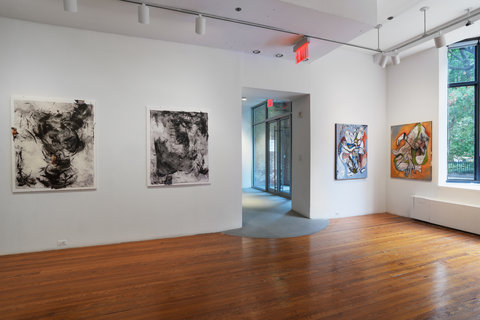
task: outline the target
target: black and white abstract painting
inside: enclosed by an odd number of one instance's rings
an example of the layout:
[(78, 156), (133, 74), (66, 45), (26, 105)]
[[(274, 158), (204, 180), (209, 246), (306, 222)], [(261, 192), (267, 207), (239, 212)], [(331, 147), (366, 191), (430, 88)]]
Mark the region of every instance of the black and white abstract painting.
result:
[(147, 139), (148, 143), (147, 150), (147, 182), (148, 186), (163, 186), (193, 184), (204, 184), (209, 183), (208, 138), (208, 114), (201, 112), (169, 111), (147, 108)]
[(95, 189), (96, 185), (95, 173), (94, 116), (94, 107), (93, 103), (82, 100), (14, 98), (12, 100), (12, 124), (11, 128), (12, 142), (13, 192)]

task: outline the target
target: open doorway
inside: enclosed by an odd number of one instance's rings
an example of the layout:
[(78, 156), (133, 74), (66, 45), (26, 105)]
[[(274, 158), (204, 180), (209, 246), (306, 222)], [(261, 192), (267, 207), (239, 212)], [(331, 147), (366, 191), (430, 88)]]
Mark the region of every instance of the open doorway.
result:
[(304, 219), (310, 217), (310, 94), (248, 88), (242, 88), (242, 97), (246, 98), (242, 103), (242, 186), (243, 190), (242, 205), (243, 228), (231, 230), (226, 234), (245, 236), (273, 238), (279, 238), (310, 234), (323, 228), (328, 224), (327, 220), (318, 220)]

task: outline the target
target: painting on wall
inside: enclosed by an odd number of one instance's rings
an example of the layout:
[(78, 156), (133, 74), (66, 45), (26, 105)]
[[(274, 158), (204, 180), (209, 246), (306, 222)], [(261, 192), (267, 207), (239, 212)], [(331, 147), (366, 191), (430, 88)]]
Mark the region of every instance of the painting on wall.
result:
[(12, 125), (11, 129), (12, 139), (13, 192), (95, 189), (96, 185), (95, 173), (94, 104), (85, 100), (37, 99), (14, 97), (12, 101)]
[(367, 161), (368, 157), (367, 148), (367, 125), (345, 124), (335, 124), (336, 154), (336, 162), (335, 160), (336, 173), (335, 178), (338, 180), (356, 179), (367, 178)]
[(209, 136), (208, 131), (208, 113), (199, 112), (169, 111), (147, 108), (147, 186), (163, 186), (197, 184), (205, 184), (209, 182), (208, 140)]
[(399, 178), (432, 181), (432, 121), (393, 126), (391, 128), (391, 178)]

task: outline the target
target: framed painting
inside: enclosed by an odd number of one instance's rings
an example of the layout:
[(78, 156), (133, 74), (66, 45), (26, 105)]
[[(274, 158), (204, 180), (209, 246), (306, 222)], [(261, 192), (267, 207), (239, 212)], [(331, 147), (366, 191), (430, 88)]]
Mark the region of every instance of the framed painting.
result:
[(397, 178), (432, 181), (432, 121), (426, 122), (422, 122), (392, 126), (391, 129), (391, 178)]
[(171, 111), (161, 110), (150, 107), (147, 110), (147, 186), (159, 186), (187, 185), (200, 184), (205, 184), (209, 183), (208, 138), (209, 138), (208, 127), (208, 113), (201, 112)]
[(347, 124), (335, 124), (335, 143), (336, 153), (335, 162), (335, 179), (339, 180), (356, 179), (367, 178), (367, 162), (368, 158), (367, 145), (367, 125)]
[(12, 146), (12, 180), (13, 192), (46, 191), (96, 189), (95, 164), (94, 102), (76, 99), (53, 99), (12, 97), (12, 124), (11, 128)]

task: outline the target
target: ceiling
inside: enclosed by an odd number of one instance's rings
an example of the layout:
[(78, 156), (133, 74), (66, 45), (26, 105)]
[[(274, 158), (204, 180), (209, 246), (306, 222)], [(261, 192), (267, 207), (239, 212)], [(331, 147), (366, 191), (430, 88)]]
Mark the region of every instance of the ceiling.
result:
[(294, 101), (300, 98), (309, 95), (303, 93), (282, 91), (262, 89), (255, 88), (251, 88), (244, 87), (242, 90), (242, 97), (244, 97), (248, 100), (242, 100), (242, 107), (246, 107), (249, 108), (257, 105), (263, 102), (267, 99), (274, 99), (275, 102), (286, 101)]
[[(116, 0), (78, 0), (78, 13), (64, 12), (62, 0), (1, 0), (0, 5), (0, 15), (7, 17), (37, 22), (112, 33), (199, 45), (249, 53), (256, 49), (262, 50), (260, 55), (273, 57), (278, 53), (284, 54), (284, 59), (294, 60), (293, 44), (298, 41), (299, 36), (211, 19), (207, 19), (207, 31), (203, 37), (194, 33), (195, 16), (150, 7), (150, 25), (142, 25), (137, 22), (137, 5)], [(165, 5), (273, 26), (294, 31), (300, 34), (312, 33), (342, 41), (350, 41), (372, 28), (368, 24), (342, 17), (277, 0), (148, 0), (147, 3)], [(337, 45), (321, 42), (315, 42), (310, 45), (311, 59), (316, 59), (336, 48)], [(235, 11), (236, 7), (241, 7), (242, 11)]]
[[(379, 23), (384, 25), (381, 29), (380, 48), (386, 49), (413, 37), (423, 33), (423, 13), (419, 12), (420, 7), (429, 6), (427, 13), (427, 29), (432, 28), (464, 14), (467, 8), (476, 9), (480, 6), (480, 0), (260, 0), (150, 0), (146, 3), (165, 5), (277, 27), (295, 32), (365, 46), (373, 49), (377, 49), (377, 30), (373, 27)], [(212, 47), (251, 54), (254, 49), (262, 50), (259, 55), (275, 58), (276, 53), (284, 54), (282, 58), (294, 62), (293, 46), (300, 36), (207, 18), (207, 33), (201, 36), (194, 33), (194, 20), (196, 16), (150, 7), (150, 25), (142, 25), (137, 22), (137, 5), (117, 0), (78, 0), (78, 13), (64, 12), (62, 0), (1, 0), (0, 5), (0, 16), (36, 22), (90, 30)], [(332, 51), (341, 45), (314, 39), (311, 39), (309, 51), (311, 62)], [(375, 52), (354, 49), (371, 54)], [(390, 21), (386, 19), (391, 16), (395, 18)], [(237, 6), (243, 10), (236, 11)], [(426, 46), (434, 46), (431, 42)]]
[[(380, 46), (382, 50), (386, 50), (408, 40), (419, 36), (423, 34), (424, 26), (423, 12), (419, 11), (421, 7), (427, 7), (426, 16), (427, 31), (444, 24), (454, 19), (467, 15), (466, 9), (473, 11), (478, 11), (480, 7), (480, 0), (425, 0), (419, 1), (407, 8), (402, 10), (400, 14), (394, 15), (394, 19), (390, 21), (386, 20), (380, 21), (383, 25), (380, 31)], [(462, 27), (453, 32), (446, 33), (447, 39), (447, 44), (462, 40), (458, 37), (469, 37), (480, 36), (479, 22), (469, 27)], [(372, 30), (351, 41), (352, 44), (363, 44), (377, 42), (377, 30)], [(402, 52), (403, 57), (419, 51), (434, 47), (433, 41), (427, 41)], [(476, 16), (472, 21), (477, 21), (480, 17)]]

